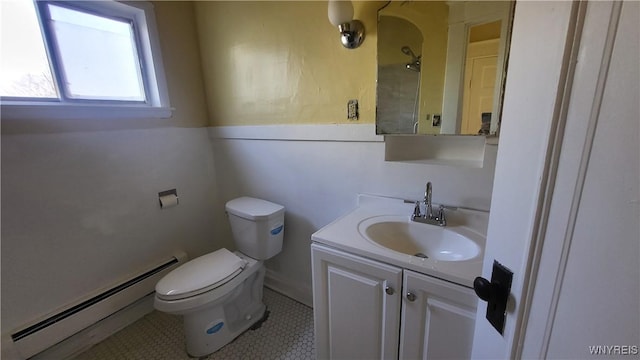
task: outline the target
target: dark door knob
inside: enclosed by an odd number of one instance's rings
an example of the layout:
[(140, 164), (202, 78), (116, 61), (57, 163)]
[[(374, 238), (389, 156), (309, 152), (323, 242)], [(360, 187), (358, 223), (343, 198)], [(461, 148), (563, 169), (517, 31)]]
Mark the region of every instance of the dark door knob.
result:
[(473, 283), (473, 287), (476, 294), (479, 298), (485, 301), (489, 301), (493, 288), (492, 284), (484, 278), (480, 277), (476, 277)]

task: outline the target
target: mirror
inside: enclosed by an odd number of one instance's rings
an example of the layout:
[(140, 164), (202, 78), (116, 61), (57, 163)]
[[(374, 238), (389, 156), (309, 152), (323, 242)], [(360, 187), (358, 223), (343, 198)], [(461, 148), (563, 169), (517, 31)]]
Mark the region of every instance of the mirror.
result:
[(377, 50), (378, 70), (377, 89), (376, 134), (434, 134), (467, 135), (494, 135), (498, 134), (506, 69), (506, 61), (511, 28), (511, 15), (513, 2), (505, 1), (390, 1), (378, 11)]

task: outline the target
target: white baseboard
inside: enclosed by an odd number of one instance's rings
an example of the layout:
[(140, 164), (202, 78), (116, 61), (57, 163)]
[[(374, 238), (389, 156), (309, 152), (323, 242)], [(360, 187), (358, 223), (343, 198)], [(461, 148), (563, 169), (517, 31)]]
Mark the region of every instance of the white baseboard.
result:
[(290, 279), (285, 279), (280, 275), (269, 269), (267, 269), (265, 277), (265, 286), (310, 307), (313, 307), (312, 288), (310, 284), (302, 283), (292, 283)]
[(130, 274), (105, 288), (100, 288), (62, 309), (26, 324), (21, 328), (17, 328), (10, 335), (15, 349), (23, 358), (30, 358), (58, 344), (109, 317), (120, 310), (130, 306), (154, 291), (157, 282), (170, 271), (186, 261), (187, 257), (184, 252), (150, 265), (147, 269)]

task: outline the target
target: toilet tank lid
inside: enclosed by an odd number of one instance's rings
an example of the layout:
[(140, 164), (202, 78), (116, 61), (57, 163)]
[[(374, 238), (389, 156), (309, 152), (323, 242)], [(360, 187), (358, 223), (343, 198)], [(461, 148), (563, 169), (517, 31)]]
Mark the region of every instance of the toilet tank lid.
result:
[(280, 205), (264, 200), (250, 197), (240, 197), (227, 202), (225, 208), (227, 212), (244, 218), (250, 220), (262, 220), (267, 219), (270, 217), (284, 212), (284, 207)]
[(205, 292), (220, 285), (236, 275), (245, 267), (246, 261), (224, 248), (218, 250), (191, 260), (175, 269), (162, 278), (156, 285), (156, 293), (161, 297), (167, 299), (171, 299)]

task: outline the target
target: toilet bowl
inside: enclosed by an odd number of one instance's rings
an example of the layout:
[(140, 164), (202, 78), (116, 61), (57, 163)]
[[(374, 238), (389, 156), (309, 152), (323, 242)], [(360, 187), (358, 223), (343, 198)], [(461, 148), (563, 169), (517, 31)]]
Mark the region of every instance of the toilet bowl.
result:
[(196, 258), (171, 271), (157, 283), (154, 307), (159, 311), (184, 316), (186, 347), (189, 355), (195, 357), (204, 356), (216, 351), (263, 318), (266, 308), (262, 300), (265, 269), (262, 261), (274, 256), (281, 251), (284, 228), (284, 207), (264, 200), (246, 197), (228, 201), (225, 208), (231, 225), (234, 241), (239, 251), (232, 252), (223, 248)]

